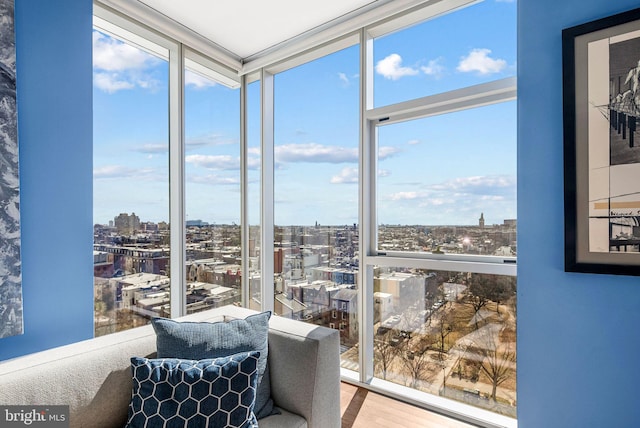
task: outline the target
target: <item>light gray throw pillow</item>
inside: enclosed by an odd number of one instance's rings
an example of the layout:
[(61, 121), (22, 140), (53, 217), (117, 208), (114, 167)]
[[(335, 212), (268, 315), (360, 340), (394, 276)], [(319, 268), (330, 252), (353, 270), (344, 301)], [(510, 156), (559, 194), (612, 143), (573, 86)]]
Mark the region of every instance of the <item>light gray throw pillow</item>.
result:
[(267, 360), (268, 354), (268, 322), (272, 312), (265, 312), (242, 319), (236, 319), (226, 322), (211, 323), (207, 322), (179, 322), (164, 318), (153, 318), (151, 322), (157, 336), (157, 358), (174, 358), (196, 360), (224, 357), (242, 352), (253, 351), (260, 352), (258, 363), (258, 383), (256, 401), (254, 411), (258, 419), (273, 414), (273, 402), (270, 396), (270, 383)]

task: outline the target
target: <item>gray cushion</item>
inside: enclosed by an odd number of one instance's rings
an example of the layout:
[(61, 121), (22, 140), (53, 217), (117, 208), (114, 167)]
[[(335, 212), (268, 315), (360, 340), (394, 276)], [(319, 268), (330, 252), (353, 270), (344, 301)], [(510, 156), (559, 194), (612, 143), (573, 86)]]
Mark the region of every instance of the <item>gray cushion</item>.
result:
[(151, 320), (157, 336), (157, 358), (175, 358), (197, 360), (215, 358), (227, 356), (241, 352), (254, 351), (260, 352), (260, 357), (258, 363), (258, 384), (255, 408), (254, 412), (259, 419), (273, 413), (273, 402), (271, 397), (269, 373), (267, 369), (269, 319), (272, 313), (264, 312), (241, 319), (236, 319), (226, 322), (213, 323), (189, 322), (180, 322), (163, 318), (155, 318)]

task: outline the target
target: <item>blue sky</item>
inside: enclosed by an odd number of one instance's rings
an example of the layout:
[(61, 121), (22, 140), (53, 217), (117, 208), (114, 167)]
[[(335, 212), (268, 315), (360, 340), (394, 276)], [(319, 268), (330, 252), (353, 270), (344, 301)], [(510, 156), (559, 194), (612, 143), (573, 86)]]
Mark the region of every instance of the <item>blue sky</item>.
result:
[[(389, 224), (476, 224), (482, 211), (489, 225), (516, 216), (516, 112), (515, 101), (472, 110), (379, 127), (378, 202), (379, 222)], [(358, 46), (352, 47), (275, 76), (275, 224), (354, 224), (358, 215), (358, 113), (359, 91)], [(105, 224), (121, 212), (135, 212), (144, 221), (168, 221), (168, 183), (167, 66), (166, 62), (94, 31), (94, 221)], [(375, 107), (516, 75), (516, 2), (487, 0), (479, 4), (374, 40)], [(185, 99), (186, 141), (186, 217), (221, 224), (239, 222), (239, 92), (188, 72)], [(259, 159), (259, 83), (253, 83), (248, 90), (248, 118), (250, 223), (258, 223)]]

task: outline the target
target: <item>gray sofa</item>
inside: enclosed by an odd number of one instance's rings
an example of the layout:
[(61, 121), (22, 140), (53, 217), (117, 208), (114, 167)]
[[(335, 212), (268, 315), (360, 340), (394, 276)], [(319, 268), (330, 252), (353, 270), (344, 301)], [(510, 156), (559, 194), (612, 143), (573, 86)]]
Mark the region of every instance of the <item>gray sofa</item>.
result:
[[(156, 338), (153, 328), (150, 325), (88, 340), (5, 361), (0, 363), (0, 405), (70, 405), (70, 427), (123, 427), (126, 422), (132, 386), (130, 363), (130, 356), (154, 357), (156, 347)], [(282, 413), (258, 420), (260, 428), (339, 428), (340, 422), (339, 333), (335, 330), (272, 316), (270, 320), (268, 361), (270, 373), (272, 399)], [(256, 312), (233, 305), (187, 316), (180, 319), (186, 321), (220, 321), (226, 316), (241, 318)]]

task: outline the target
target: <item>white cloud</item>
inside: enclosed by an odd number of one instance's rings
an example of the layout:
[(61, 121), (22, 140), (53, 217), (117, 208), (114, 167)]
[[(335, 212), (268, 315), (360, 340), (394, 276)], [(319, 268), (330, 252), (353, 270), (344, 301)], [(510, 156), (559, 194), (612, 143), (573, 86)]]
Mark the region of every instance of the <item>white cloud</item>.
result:
[(420, 140), (416, 139), (412, 139), (407, 142), (408, 145), (417, 145), (421, 143)]
[(497, 193), (502, 193), (503, 189), (515, 190), (516, 184), (515, 177), (503, 175), (497, 176), (480, 176), (462, 177), (432, 186), (433, 190), (445, 190), (449, 192), (455, 192), (472, 193), (480, 195), (494, 195)]
[(247, 168), (250, 170), (256, 170), (260, 169), (261, 163), (261, 162), (260, 158), (251, 157), (247, 157)]
[(202, 89), (214, 86), (217, 84), (212, 80), (202, 76), (189, 70), (185, 70), (185, 85), (190, 86), (196, 89)]
[(421, 206), (429, 206), (449, 204), (463, 204), (495, 202), (499, 202), (515, 198), (516, 190), (516, 180), (514, 176), (499, 175), (495, 176), (482, 176), (460, 177), (441, 183), (431, 185), (419, 190), (401, 191), (389, 194), (388, 199), (395, 201), (412, 200), (419, 201)]
[(482, 75), (497, 73), (503, 70), (508, 65), (504, 59), (494, 59), (490, 57), (491, 49), (472, 49), (466, 57), (462, 57), (458, 66), (457, 70), (461, 72), (476, 72)]
[(185, 156), (185, 162), (201, 167), (209, 169), (226, 170), (236, 170), (240, 168), (240, 159), (227, 155), (201, 155), (196, 154), (192, 155)]
[(347, 184), (358, 183), (358, 169), (351, 167), (346, 167), (341, 170), (339, 174), (332, 177), (330, 182), (333, 184)]
[(421, 193), (414, 191), (410, 191), (406, 192), (397, 192), (390, 195), (390, 199), (394, 201), (403, 200), (412, 200), (423, 197), (426, 197), (427, 193)]
[(336, 146), (329, 146), (313, 143), (306, 143), (304, 144), (288, 144), (275, 147), (275, 156), (276, 162), (298, 162), (321, 163), (350, 163), (358, 161), (358, 148), (348, 148)]
[[(357, 167), (344, 167), (338, 174), (333, 176), (330, 181), (333, 184), (357, 184), (359, 181), (359, 172)], [(388, 170), (380, 169), (378, 172), (378, 177), (386, 177), (390, 175), (390, 173)]]
[(107, 36), (94, 30), (93, 35), (93, 67), (97, 69), (109, 71), (119, 71), (135, 69), (142, 70), (157, 64), (159, 59), (139, 49)]
[(118, 178), (131, 178), (135, 177), (148, 176), (153, 173), (153, 169), (149, 168), (138, 169), (120, 165), (106, 165), (108, 166), (96, 167), (93, 171), (93, 175), (95, 179)]
[(118, 73), (94, 72), (93, 79), (94, 85), (105, 92), (112, 94), (120, 90), (132, 89), (136, 86), (125, 78), (121, 78)]
[(225, 177), (213, 174), (201, 176), (199, 175), (192, 175), (187, 177), (187, 181), (193, 183), (213, 185), (240, 185), (240, 180), (236, 178), (230, 177)]
[(444, 73), (445, 67), (441, 64), (444, 58), (440, 57), (439, 58), (432, 60), (428, 62), (427, 66), (422, 66), (421, 69), (423, 73), (430, 76), (439, 77)]
[[(302, 144), (286, 144), (275, 147), (275, 159), (278, 164), (296, 162), (321, 163), (357, 163), (359, 154), (358, 148), (352, 148), (336, 146), (330, 146), (314, 143), (306, 143)], [(401, 151), (394, 147), (385, 146), (379, 148), (379, 152), (378, 156), (381, 161)], [(250, 153), (259, 154), (258, 149), (249, 149)]]
[(384, 77), (384, 78), (392, 80), (397, 80), (405, 76), (417, 75), (420, 72), (416, 69), (402, 66), (402, 58), (399, 54), (393, 53), (378, 62), (375, 67), (376, 72)]
[(161, 60), (139, 49), (94, 30), (93, 35), (93, 53), (94, 85), (99, 89), (109, 93), (114, 93), (121, 90), (129, 90), (138, 87), (150, 90), (156, 90), (161, 83), (154, 78), (151, 70), (159, 64)]
[(135, 149), (133, 150), (141, 153), (150, 154), (164, 153), (168, 152), (168, 144), (159, 143), (155, 143), (153, 144), (149, 143)]
[(396, 154), (400, 152), (401, 150), (395, 147), (387, 146), (382, 146), (384, 147), (379, 147), (378, 154), (378, 159), (381, 160), (391, 157)]
[(345, 87), (350, 85), (350, 81), (346, 74), (341, 72), (339, 72), (338, 75), (339, 78)]
[(213, 133), (208, 133), (195, 136), (187, 136), (185, 144), (187, 150), (190, 150), (202, 147), (213, 146), (229, 145), (238, 144), (238, 141), (232, 138), (228, 138), (221, 134)]
[(251, 170), (259, 170), (261, 166), (261, 152), (259, 147), (252, 147), (247, 149), (247, 168)]

